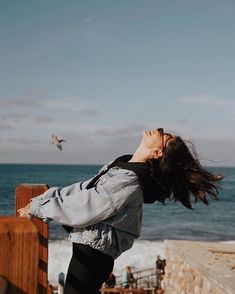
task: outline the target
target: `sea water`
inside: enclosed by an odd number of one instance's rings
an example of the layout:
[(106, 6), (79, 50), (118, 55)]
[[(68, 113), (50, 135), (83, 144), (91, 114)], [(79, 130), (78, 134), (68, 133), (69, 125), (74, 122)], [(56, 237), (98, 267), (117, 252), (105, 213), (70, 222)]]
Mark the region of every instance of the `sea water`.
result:
[[(132, 248), (120, 256), (115, 262), (114, 273), (118, 275), (126, 265), (132, 266), (133, 270), (154, 267), (156, 257), (157, 253), (164, 257), (164, 245), (163, 241), (166, 239), (184, 239), (189, 240), (212, 241), (235, 242), (235, 168), (217, 167), (207, 167), (208, 170), (224, 175), (223, 188), (220, 193), (218, 201), (212, 200), (208, 207), (199, 202), (195, 205), (193, 210), (186, 209), (179, 203), (168, 203), (165, 206), (159, 203), (144, 205), (141, 235)], [(47, 183), (50, 187), (55, 186), (63, 187), (73, 183), (85, 180), (91, 178), (102, 167), (98, 165), (47, 165), (25, 164), (0, 164), (0, 215), (14, 215), (15, 197), (15, 187), (22, 183)], [(49, 279), (52, 284), (57, 284), (58, 273), (62, 271), (66, 273), (71, 255), (71, 244), (67, 239), (67, 234), (59, 224), (51, 223), (49, 231)]]

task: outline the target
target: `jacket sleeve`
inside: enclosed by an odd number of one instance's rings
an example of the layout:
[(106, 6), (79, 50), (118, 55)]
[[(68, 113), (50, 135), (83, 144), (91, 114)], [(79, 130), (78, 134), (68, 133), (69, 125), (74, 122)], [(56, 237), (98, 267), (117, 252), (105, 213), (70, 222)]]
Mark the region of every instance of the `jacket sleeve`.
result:
[(50, 194), (50, 197), (45, 197), (42, 199), (33, 198), (31, 204), (31, 214), (43, 219), (45, 221), (53, 220), (62, 224), (79, 228), (95, 224), (100, 222), (112, 216), (128, 202), (130, 195), (134, 193), (137, 185), (133, 185), (134, 180), (136, 180), (135, 176), (133, 181), (133, 179), (129, 177), (121, 177), (117, 175), (111, 178), (107, 181), (102, 182), (96, 187), (89, 189), (78, 189), (77, 184), (63, 188), (52, 188), (45, 192), (46, 193)]

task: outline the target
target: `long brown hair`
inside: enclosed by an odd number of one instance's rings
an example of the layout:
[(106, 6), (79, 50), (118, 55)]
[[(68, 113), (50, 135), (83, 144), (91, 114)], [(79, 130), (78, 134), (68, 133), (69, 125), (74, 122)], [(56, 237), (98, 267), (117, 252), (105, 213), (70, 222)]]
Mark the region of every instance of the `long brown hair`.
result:
[(155, 160), (151, 160), (152, 175), (156, 182), (157, 188), (156, 200), (164, 203), (166, 199), (179, 201), (186, 207), (192, 209), (192, 198), (194, 198), (194, 202), (201, 201), (206, 205), (208, 205), (208, 197), (216, 199), (220, 188), (220, 182), (223, 177), (220, 175), (216, 175), (202, 167), (199, 161), (197, 153), (193, 144), (191, 142), (191, 150), (181, 138), (177, 136), (172, 140), (168, 144), (164, 150), (163, 156), (159, 159)]

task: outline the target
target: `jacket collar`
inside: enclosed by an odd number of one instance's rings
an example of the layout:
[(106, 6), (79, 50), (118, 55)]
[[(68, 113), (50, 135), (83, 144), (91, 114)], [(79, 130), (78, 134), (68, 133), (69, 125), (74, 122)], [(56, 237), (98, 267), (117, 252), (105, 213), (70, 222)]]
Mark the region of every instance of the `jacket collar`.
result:
[(157, 194), (156, 187), (157, 189), (155, 180), (151, 176), (151, 166), (149, 162), (128, 162), (132, 157), (134, 155), (126, 155), (119, 157), (111, 163), (110, 168), (114, 166), (117, 166), (121, 168), (133, 171), (138, 177), (140, 184), (141, 187), (143, 191), (144, 203), (152, 203), (156, 201), (156, 192)]

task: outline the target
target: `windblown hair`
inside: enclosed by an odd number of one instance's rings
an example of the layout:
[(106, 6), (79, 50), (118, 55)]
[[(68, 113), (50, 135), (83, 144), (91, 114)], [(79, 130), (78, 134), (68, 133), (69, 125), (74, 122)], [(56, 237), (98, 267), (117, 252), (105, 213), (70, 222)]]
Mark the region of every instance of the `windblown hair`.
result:
[(190, 209), (192, 208), (192, 198), (194, 198), (194, 204), (199, 200), (208, 206), (208, 197), (211, 198), (217, 199), (218, 192), (220, 188), (220, 182), (223, 177), (220, 175), (215, 175), (202, 167), (199, 161), (194, 145), (191, 142), (192, 152), (188, 147), (184, 141), (179, 137), (175, 137), (175, 139), (170, 141), (164, 150), (163, 156), (159, 159), (151, 160), (152, 171), (152, 175), (157, 183), (157, 188), (158, 192), (156, 196), (157, 200), (164, 203), (166, 199), (179, 201), (186, 207)]

